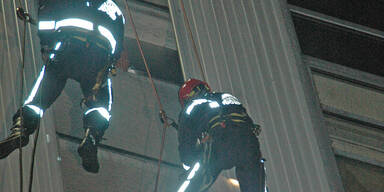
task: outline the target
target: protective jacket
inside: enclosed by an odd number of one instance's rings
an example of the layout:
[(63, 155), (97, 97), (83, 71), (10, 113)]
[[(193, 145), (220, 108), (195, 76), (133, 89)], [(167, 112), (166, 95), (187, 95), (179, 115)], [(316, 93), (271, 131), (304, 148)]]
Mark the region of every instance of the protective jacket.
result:
[(118, 58), (122, 48), (122, 43), (124, 35), (124, 25), (125, 21), (121, 11), (115, 3), (111, 0), (39, 0), (39, 34), (42, 46), (53, 47), (58, 40), (73, 37), (83, 41), (95, 42), (100, 47), (108, 50), (113, 58)]
[(214, 93), (208, 92), (200, 96), (198, 95), (187, 101), (179, 116), (178, 138), (179, 140), (179, 152), (181, 161), (186, 165), (191, 167), (188, 171), (180, 186), (179, 191), (188, 192), (206, 192), (215, 181), (222, 170), (229, 169), (236, 166), (236, 175), (240, 184), (240, 188), (242, 192), (260, 192), (264, 190), (265, 173), (261, 159), (260, 145), (256, 136), (253, 122), (242, 105), (237, 98), (227, 93)]
[[(180, 157), (183, 163), (190, 165), (201, 152), (199, 147), (196, 146), (203, 140), (205, 135), (210, 134), (210, 135), (215, 134), (212, 132), (223, 130), (220, 128), (224, 128), (230, 124), (239, 124), (252, 125), (253, 123), (251, 119), (247, 114), (246, 110), (242, 105), (237, 98), (227, 93), (206, 93), (205, 95), (195, 98), (187, 103), (179, 115), (179, 128), (178, 132), (179, 148)], [(249, 127), (248, 125), (243, 127)]]

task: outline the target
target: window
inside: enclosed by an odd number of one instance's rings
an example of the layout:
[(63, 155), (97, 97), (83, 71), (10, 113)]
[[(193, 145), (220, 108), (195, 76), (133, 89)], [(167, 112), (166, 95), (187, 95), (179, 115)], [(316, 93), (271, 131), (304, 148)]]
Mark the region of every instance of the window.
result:
[[(153, 78), (177, 84), (179, 85), (183, 83), (183, 78), (177, 50), (175, 50), (165, 47), (158, 46), (147, 42), (141, 41), (141, 43), (145, 57), (149, 66), (150, 71)], [(124, 52), (122, 54), (123, 60), (125, 60), (128, 72), (135, 73), (135, 74), (147, 76), (146, 68), (137, 44), (136, 39), (129, 38), (125, 38), (124, 44), (125, 48)]]
[(381, 76), (384, 76), (384, 39), (382, 39), (347, 29), (327, 23), (302, 16), (297, 14), (293, 14), (293, 19), (296, 31), (302, 52), (306, 55), (308, 55), (352, 68), (367, 72)]

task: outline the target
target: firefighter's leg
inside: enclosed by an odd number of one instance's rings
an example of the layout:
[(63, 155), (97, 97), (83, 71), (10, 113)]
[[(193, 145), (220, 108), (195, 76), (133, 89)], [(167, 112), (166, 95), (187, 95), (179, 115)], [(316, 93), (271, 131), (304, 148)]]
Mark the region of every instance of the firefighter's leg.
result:
[(11, 133), (9, 137), (2, 141), (0, 141), (0, 159), (7, 157), (12, 151), (19, 147), (21, 139), (21, 146), (23, 147), (28, 144), (29, 140), (29, 135), (33, 133), (39, 124), (40, 119), (43, 115), (44, 111), (54, 102), (59, 95), (63, 89), (66, 81), (66, 78), (59, 74), (59, 70), (51, 65), (46, 66), (44, 65), (31, 91), (26, 99), (23, 103), (22, 107), (17, 111), (13, 117), (13, 125), (11, 129)]
[(112, 105), (112, 84), (111, 79), (107, 78), (103, 83), (101, 87), (96, 94), (92, 90), (92, 86), (90, 86), (95, 84), (90, 82), (96, 82), (86, 80), (80, 83), (85, 97), (86, 98), (85, 103), (88, 108), (84, 114), (83, 119), (83, 123), (85, 135), (78, 149), (78, 153), (82, 159), (82, 164), (84, 169), (89, 172), (97, 173), (99, 169), (99, 165), (97, 157), (97, 147), (103, 136), (105, 131), (109, 125), (109, 121), (111, 116), (110, 113)]
[(259, 163), (255, 161), (247, 166), (244, 166), (236, 167), (236, 174), (239, 181), (240, 185), (241, 192), (264, 192), (265, 186), (265, 175), (263, 163)]
[[(206, 192), (210, 188), (217, 178), (221, 171), (221, 170), (204, 166), (202, 166), (197, 170), (194, 176), (190, 179), (186, 179), (178, 190), (178, 192)], [(194, 166), (190, 168), (192, 169)]]
[(245, 142), (245, 146), (241, 148), (242, 152), (242, 155), (241, 159), (236, 166), (236, 174), (239, 181), (240, 185), (241, 192), (264, 192), (265, 184), (265, 176), (264, 165), (261, 160), (261, 155), (259, 147), (259, 143), (256, 137), (252, 134), (248, 134), (243, 137)]
[(201, 160), (193, 165), (190, 169), (185, 179), (180, 187), (179, 186), (178, 192), (204, 192), (208, 190), (215, 181), (220, 173), (222, 169), (217, 166), (216, 159), (212, 156), (214, 156), (214, 151), (213, 147), (212, 142), (207, 142), (204, 146), (204, 154)]

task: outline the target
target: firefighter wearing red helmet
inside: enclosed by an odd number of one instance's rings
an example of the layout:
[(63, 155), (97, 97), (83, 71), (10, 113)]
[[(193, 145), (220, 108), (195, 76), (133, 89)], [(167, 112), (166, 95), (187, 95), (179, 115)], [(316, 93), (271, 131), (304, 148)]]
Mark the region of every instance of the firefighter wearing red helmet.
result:
[(196, 79), (190, 79), (183, 84), (179, 90), (179, 99), (182, 109), (179, 115), (178, 135), (180, 159), (188, 171), (178, 191), (198, 192), (207, 191), (214, 182), (222, 170), (229, 169), (236, 166), (236, 175), (239, 181), (241, 192), (264, 192), (265, 186), (265, 175), (264, 168), (259, 147), (259, 142), (256, 136), (256, 130), (252, 120), (248, 115), (245, 109), (236, 97), (227, 93), (217, 93), (213, 92), (207, 83)]

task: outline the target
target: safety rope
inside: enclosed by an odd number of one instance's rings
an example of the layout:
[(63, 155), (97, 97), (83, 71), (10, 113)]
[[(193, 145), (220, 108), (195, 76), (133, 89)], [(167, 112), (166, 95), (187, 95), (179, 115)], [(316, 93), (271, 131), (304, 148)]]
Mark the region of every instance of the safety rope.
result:
[[(19, 100), (22, 106), (23, 98), (24, 78), (25, 57), (26, 41), (26, 36), (27, 20), (24, 19), (23, 39), (22, 46), (22, 63), (20, 73), (21, 87), (21, 91)], [(23, 192), (23, 164), (22, 145), (22, 137), (24, 129), (23, 125), (24, 126), (23, 110), (21, 107), (20, 114), (21, 124), (20, 131), (21, 133), (19, 141), (19, 162), (20, 188), (20, 192)], [(21, 0), (19, 0), (20, 7), (22, 7), (22, 5)], [(15, 11), (19, 11), (21, 9), (19, 8)]]
[(203, 79), (205, 82), (207, 81), (203, 68), (202, 64), (200, 60), (200, 56), (199, 56), (196, 44), (192, 33), (190, 25), (185, 9), (184, 5), (183, 0), (180, 0), (181, 8), (184, 16), (184, 20), (187, 28), (188, 29), (188, 33), (191, 39), (193, 47), (194, 53), (195, 56), (198, 63), (199, 68)]
[(167, 127), (169, 126), (168, 119), (164, 110), (163, 111), (163, 106), (157, 91), (150, 71), (145, 57), (143, 51), (137, 32), (131, 12), (127, 2), (127, 0), (125, 0), (125, 6), (129, 16), (135, 36), (139, 50), (140, 50), (141, 56), (145, 65), (145, 66), (153, 91), (158, 103), (160, 111), (160, 114), (164, 122), (163, 127), (161, 143), (160, 150), (159, 158), (158, 162), (156, 180), (155, 185), (154, 192), (157, 192), (158, 184), (160, 176), (161, 165), (162, 161), (162, 157), (164, 149), (166, 132)]
[[(30, 167), (29, 184), (29, 188), (28, 192), (32, 192), (33, 180), (34, 166), (36, 151), (37, 145), (40, 129), (41, 118), (40, 120), (39, 118), (35, 132), (34, 139), (32, 155)], [(41, 91), (39, 95), (39, 106), (41, 106), (42, 97), (43, 93), (41, 92), (45, 89), (41, 89)], [(48, 59), (44, 64), (46, 67), (48, 63), (50, 61)], [(42, 80), (40, 88), (41, 87), (43, 87), (44, 80), (43, 82)]]
[[(34, 141), (32, 154), (32, 158), (30, 167), (29, 184), (29, 190), (27, 191), (31, 192), (32, 190), (33, 180), (34, 166), (35, 156), (37, 145), (38, 138), (40, 129), (40, 121), (39, 119), (38, 125), (36, 129), (35, 135), (34, 137)], [(39, 97), (41, 98), (41, 96)], [(39, 100), (41, 101), (41, 99)]]
[[(23, 125), (24, 127), (23, 108), (23, 101), (24, 79), (25, 60), (26, 44), (26, 34), (27, 24), (28, 22), (35, 25), (36, 24), (34, 20), (30, 17), (29, 13), (25, 12), (21, 0), (19, 0), (19, 4), (20, 6), (16, 9), (16, 13), (19, 19), (23, 20), (24, 24), (23, 37), (22, 50), (22, 64), (20, 72), (21, 86), (20, 101), (21, 105), (20, 112), (21, 126), (21, 130), (19, 142), (19, 160), (20, 182), (20, 192), (23, 192), (23, 165), (22, 144), (22, 136), (24, 135), (23, 131), (25, 131)], [(36, 148), (39, 133), (40, 123), (40, 119), (38, 122), (37, 128), (34, 139), (34, 143), (32, 155), (32, 159), (30, 168), (29, 187), (29, 192), (33, 191), (32, 190), (33, 177), (34, 163)], [(42, 94), (40, 94), (40, 101), (41, 103), (41, 98)]]

